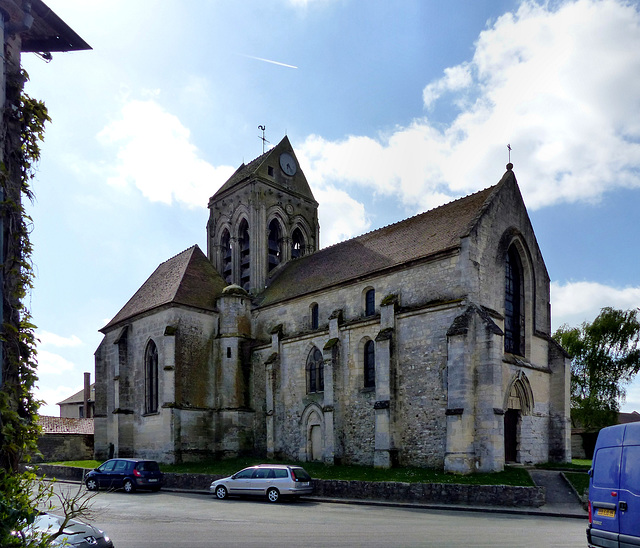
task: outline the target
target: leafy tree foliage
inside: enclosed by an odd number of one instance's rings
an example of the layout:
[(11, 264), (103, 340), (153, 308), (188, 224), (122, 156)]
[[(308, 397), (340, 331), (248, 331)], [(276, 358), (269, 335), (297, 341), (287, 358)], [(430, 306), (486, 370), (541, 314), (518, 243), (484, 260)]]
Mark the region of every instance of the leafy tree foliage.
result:
[(45, 498), (45, 492), (33, 482), (35, 477), (31, 471), (20, 472), (19, 465), (29, 460), (31, 454), (37, 451), (38, 428), (37, 411), (39, 404), (33, 392), (37, 377), (36, 342), (33, 325), (25, 301), (32, 286), (33, 270), (31, 265), (30, 220), (22, 205), (22, 197), (33, 198), (29, 184), (35, 173), (35, 164), (40, 156), (39, 144), (43, 139), (45, 123), (50, 120), (45, 105), (23, 93), (22, 88), (27, 76), (24, 72), (7, 72), (6, 103), (17, 108), (6, 107), (1, 130), (4, 161), (0, 165), (0, 212), (2, 223), (2, 248), (4, 252), (0, 267), (1, 300), (0, 363), (0, 546), (24, 546), (11, 532), (32, 521), (37, 513), (36, 504)]
[(638, 317), (639, 309), (633, 309), (625, 311), (607, 307), (602, 310), (592, 323), (585, 322), (579, 327), (561, 326), (553, 336), (572, 357), (571, 404), (573, 422), (589, 430), (594, 430), (616, 423), (620, 405), (626, 396), (625, 387), (640, 370), (640, 322)]

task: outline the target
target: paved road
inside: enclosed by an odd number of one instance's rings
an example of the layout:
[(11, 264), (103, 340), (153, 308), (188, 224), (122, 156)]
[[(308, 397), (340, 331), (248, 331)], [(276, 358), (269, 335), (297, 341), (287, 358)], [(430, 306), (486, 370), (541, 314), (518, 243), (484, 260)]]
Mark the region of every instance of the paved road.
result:
[(132, 494), (100, 492), (94, 500), (95, 517), (91, 522), (107, 531), (114, 541), (116, 548), (163, 548), (237, 546), (260, 547), (268, 546), (289, 547), (387, 547), (395, 546), (523, 548), (534, 547), (584, 548), (586, 520), (545, 517), (474, 513), (455, 511), (425, 510), (303, 501), (272, 504), (265, 501), (232, 499), (219, 502), (208, 496), (169, 492)]

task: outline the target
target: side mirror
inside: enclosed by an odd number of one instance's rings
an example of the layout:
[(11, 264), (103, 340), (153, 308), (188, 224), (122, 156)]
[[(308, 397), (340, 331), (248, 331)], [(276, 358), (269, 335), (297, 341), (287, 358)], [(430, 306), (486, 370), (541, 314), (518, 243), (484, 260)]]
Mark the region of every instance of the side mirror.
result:
[(589, 477), (593, 477), (593, 468), (590, 468), (588, 472)]

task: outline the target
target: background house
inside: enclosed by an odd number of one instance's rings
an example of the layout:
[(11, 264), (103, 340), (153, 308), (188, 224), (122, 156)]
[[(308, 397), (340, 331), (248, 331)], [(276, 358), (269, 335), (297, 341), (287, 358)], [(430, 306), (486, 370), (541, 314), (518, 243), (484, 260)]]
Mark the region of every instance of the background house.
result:
[(94, 414), (95, 398), (95, 384), (90, 384), (90, 373), (86, 372), (84, 375), (84, 385), (83, 389), (62, 401), (57, 403), (60, 409), (60, 417), (69, 418), (93, 418)]

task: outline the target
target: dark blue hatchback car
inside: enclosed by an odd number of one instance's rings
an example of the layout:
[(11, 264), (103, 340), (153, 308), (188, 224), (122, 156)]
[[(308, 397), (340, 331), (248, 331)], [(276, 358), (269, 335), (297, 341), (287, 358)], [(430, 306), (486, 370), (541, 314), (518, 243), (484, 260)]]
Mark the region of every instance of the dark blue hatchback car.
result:
[(155, 491), (160, 490), (163, 480), (163, 476), (156, 461), (139, 459), (118, 458), (109, 460), (87, 474), (85, 478), (85, 484), (88, 490), (98, 490), (99, 488), (114, 489), (122, 488), (125, 492), (129, 493), (139, 489), (145, 489)]

